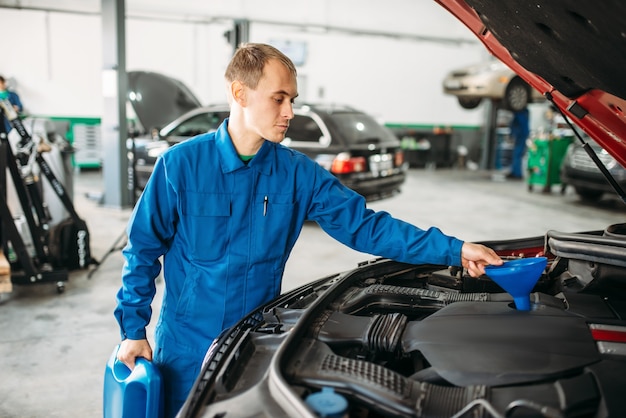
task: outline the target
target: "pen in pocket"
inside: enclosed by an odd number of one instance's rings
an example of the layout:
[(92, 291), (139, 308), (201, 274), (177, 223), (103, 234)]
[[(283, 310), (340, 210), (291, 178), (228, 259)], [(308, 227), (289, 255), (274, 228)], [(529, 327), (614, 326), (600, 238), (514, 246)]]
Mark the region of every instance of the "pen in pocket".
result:
[(263, 212), (263, 216), (266, 216), (267, 212), (268, 200), (268, 195), (264, 196)]

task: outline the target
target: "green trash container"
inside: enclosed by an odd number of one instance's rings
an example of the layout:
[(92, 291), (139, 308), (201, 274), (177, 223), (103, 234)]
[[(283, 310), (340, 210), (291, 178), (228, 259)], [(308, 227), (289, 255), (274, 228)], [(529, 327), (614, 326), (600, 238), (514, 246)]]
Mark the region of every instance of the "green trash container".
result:
[[(568, 147), (573, 139), (572, 137), (558, 137), (547, 139), (534, 139), (528, 151), (528, 160), (527, 164), (528, 172), (528, 188), (531, 192), (535, 185), (542, 186), (544, 192), (551, 193), (552, 186), (561, 184), (560, 174), (560, 170), (562, 162)], [(562, 185), (561, 194), (566, 190)]]

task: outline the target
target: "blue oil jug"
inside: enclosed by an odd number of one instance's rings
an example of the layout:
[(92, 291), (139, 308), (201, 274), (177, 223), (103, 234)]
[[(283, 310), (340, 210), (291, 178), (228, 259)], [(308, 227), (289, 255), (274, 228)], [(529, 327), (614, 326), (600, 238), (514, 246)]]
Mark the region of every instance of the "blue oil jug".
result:
[(135, 367), (132, 371), (123, 363), (117, 359), (118, 345), (114, 350), (106, 365), (104, 381), (103, 414), (104, 418), (163, 418), (163, 390), (161, 374), (156, 366), (151, 362), (142, 358), (137, 358)]

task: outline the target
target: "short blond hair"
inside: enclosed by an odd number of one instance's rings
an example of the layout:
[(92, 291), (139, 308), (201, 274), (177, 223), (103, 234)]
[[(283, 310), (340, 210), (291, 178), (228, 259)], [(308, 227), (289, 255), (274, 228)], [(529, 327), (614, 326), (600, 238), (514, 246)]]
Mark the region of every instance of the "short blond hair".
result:
[(263, 75), (263, 71), (268, 61), (272, 59), (276, 59), (282, 63), (292, 74), (296, 79), (297, 75), (297, 70), (291, 59), (276, 48), (268, 44), (256, 43), (243, 43), (238, 47), (225, 72), (225, 77), (228, 82), (239, 81), (251, 89), (255, 89), (259, 81)]

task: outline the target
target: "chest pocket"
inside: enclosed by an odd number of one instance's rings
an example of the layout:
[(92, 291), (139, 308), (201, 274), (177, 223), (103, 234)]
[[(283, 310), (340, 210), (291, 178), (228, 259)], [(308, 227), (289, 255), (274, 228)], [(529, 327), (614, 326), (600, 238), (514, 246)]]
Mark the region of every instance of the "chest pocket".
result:
[(182, 200), (181, 212), (184, 216), (179, 227), (187, 241), (190, 255), (193, 259), (206, 261), (217, 260), (225, 254), (228, 241), (231, 213), (231, 196), (227, 194), (186, 192)]
[(296, 209), (292, 194), (259, 194), (255, 195), (255, 222), (259, 229), (255, 235), (255, 240), (256, 256), (260, 259), (281, 259), (287, 256), (294, 244), (299, 233)]

